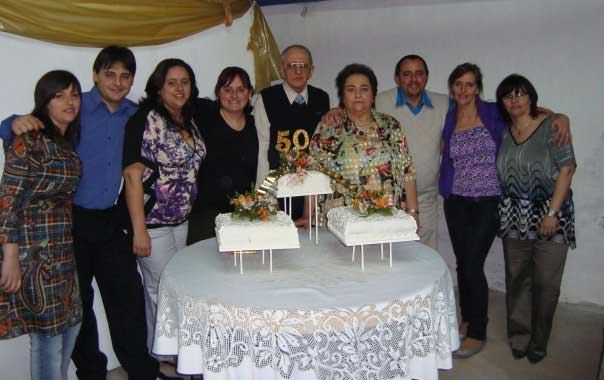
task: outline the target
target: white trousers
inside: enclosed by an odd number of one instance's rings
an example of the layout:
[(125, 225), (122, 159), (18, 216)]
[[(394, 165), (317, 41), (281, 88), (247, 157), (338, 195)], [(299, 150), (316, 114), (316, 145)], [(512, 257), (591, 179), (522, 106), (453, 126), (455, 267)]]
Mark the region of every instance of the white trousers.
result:
[(147, 342), (150, 353), (154, 338), (157, 309), (157, 301), (161, 274), (170, 260), (178, 251), (183, 249), (186, 245), (188, 221), (177, 226), (172, 226), (148, 229), (148, 231), (151, 241), (151, 254), (147, 257), (139, 257), (138, 261), (143, 277), (145, 297), (145, 306), (147, 326)]

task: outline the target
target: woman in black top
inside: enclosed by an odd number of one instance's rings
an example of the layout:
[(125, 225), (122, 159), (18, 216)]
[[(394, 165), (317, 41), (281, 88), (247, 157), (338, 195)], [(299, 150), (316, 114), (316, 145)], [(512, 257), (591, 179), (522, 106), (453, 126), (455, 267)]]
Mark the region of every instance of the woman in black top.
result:
[(241, 193), (253, 189), (257, 169), (258, 139), (249, 101), (253, 90), (249, 76), (246, 71), (238, 67), (226, 67), (219, 76), (215, 88), (216, 103), (203, 114), (199, 115), (201, 132), (206, 143), (207, 155), (198, 175), (198, 195), (189, 219), (188, 245), (215, 236), (215, 219), (218, 214), (232, 212), (232, 207), (229, 202), (235, 193)]

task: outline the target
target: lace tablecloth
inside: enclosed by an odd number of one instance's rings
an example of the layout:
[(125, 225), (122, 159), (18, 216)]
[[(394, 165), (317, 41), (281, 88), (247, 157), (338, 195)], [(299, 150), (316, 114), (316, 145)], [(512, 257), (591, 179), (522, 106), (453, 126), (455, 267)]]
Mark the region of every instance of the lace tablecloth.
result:
[(178, 371), (184, 374), (203, 373), (206, 380), (245, 379), (352, 379), (356, 380), (403, 379), (433, 380), (438, 378), (438, 369), (448, 369), (452, 367), (451, 351), (459, 346), (452, 280), (446, 264), (435, 251), (417, 242), (393, 243), (393, 267), (389, 269), (385, 246), (385, 260), (380, 260), (380, 245), (365, 247), (365, 272), (361, 272), (359, 260), (351, 262), (351, 247), (345, 247), (327, 231), (320, 231), (320, 245), (316, 246), (301, 233), (301, 249), (273, 251), (273, 272), (269, 274), (268, 261), (263, 265), (260, 253), (244, 255), (244, 274), (240, 274), (230, 254), (218, 253), (215, 239), (206, 240), (180, 251), (167, 266), (161, 279), (156, 330), (153, 352), (163, 355), (178, 355)]

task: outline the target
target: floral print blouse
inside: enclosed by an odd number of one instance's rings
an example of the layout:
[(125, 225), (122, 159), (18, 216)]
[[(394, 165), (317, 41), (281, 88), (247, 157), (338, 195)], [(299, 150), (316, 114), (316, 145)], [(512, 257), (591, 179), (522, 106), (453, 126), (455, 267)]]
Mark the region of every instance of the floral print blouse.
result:
[[(382, 190), (391, 196), (393, 203), (396, 207), (403, 208), (405, 199), (404, 185), (406, 181), (415, 179), (415, 172), (408, 149), (407, 141), (397, 120), (389, 115), (372, 111), (374, 122), (367, 126), (357, 126), (346, 115), (334, 126), (322, 123), (318, 127), (312, 139), (310, 146), (311, 155), (326, 169), (335, 173), (351, 184), (367, 190)], [(334, 199), (343, 198), (343, 204), (350, 205), (354, 195), (349, 188), (341, 183), (335, 183)]]
[(151, 228), (164, 226), (177, 225), (185, 222), (188, 217), (197, 194), (197, 186), (196, 177), (200, 166), (206, 154), (205, 144), (195, 123), (191, 121), (191, 136), (193, 140), (193, 146), (188, 145), (176, 128), (154, 110), (139, 110), (129, 121), (126, 129), (124, 146), (123, 167), (139, 162), (145, 165), (142, 179), (145, 203), (144, 207), (147, 227)]

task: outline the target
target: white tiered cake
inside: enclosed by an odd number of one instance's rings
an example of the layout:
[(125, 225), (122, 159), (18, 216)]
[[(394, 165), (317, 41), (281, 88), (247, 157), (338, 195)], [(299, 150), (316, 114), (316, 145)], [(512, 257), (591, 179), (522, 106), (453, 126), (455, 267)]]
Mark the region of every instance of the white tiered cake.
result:
[(301, 181), (294, 180), (295, 174), (287, 174), (279, 178), (277, 184), (277, 198), (323, 194), (329, 194), (333, 193), (330, 177), (318, 171), (308, 171)]
[(387, 216), (379, 214), (374, 214), (367, 216), (361, 216), (358, 211), (351, 207), (338, 207), (330, 210), (327, 215), (328, 221), (327, 225), (329, 229), (341, 242), (347, 246), (363, 245), (405, 241), (420, 240), (416, 232), (417, 226), (415, 220), (406, 213), (398, 209), (392, 209), (392, 216)]
[(215, 220), (216, 228), (216, 235), (219, 251), (223, 252), (228, 251), (259, 250), (282, 249), (291, 249), (300, 248), (297, 229), (291, 219), (285, 212), (279, 211), (274, 215), (270, 216), (269, 220), (265, 221), (258, 220), (250, 221), (246, 219), (241, 219), (233, 218), (231, 213), (218, 215)]

